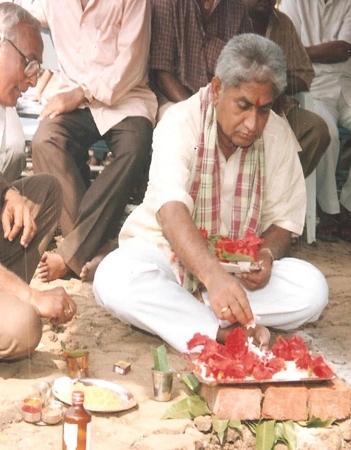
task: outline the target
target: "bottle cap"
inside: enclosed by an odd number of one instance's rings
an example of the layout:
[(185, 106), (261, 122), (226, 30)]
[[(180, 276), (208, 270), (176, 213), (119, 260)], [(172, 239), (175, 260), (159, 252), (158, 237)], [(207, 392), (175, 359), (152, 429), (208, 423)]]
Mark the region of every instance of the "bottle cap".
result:
[(72, 403), (79, 403), (83, 404), (84, 402), (84, 392), (82, 391), (73, 391), (72, 394)]

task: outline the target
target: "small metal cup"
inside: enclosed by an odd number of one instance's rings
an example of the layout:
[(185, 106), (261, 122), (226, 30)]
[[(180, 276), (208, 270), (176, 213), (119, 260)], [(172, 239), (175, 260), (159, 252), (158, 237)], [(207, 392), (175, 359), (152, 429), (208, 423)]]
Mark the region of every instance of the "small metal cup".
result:
[(89, 364), (89, 352), (85, 350), (83, 356), (72, 356), (69, 351), (64, 351), (64, 355), (67, 363), (68, 373), (70, 378), (84, 378), (89, 377), (89, 372), (88, 368)]
[(162, 402), (166, 402), (171, 399), (173, 379), (174, 374), (171, 370), (167, 372), (163, 371), (158, 371), (152, 368), (152, 376), (153, 386), (154, 400)]

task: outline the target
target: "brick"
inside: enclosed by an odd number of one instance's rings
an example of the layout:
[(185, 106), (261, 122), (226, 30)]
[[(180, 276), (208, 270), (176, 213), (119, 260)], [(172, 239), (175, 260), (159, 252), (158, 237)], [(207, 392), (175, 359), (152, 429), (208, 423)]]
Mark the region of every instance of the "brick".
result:
[(250, 420), (258, 420), (261, 416), (261, 411), (262, 393), (260, 387), (244, 387), (240, 384), (238, 387), (225, 385), (221, 386), (212, 386), (203, 384), (200, 393), (205, 399), (209, 407), (218, 418), (227, 419)]
[(308, 400), (309, 417), (317, 417), (323, 420), (333, 419), (336, 420), (342, 420), (350, 417), (351, 393), (351, 388), (343, 381), (339, 378), (336, 378), (325, 385), (312, 387), (309, 389)]
[(308, 419), (308, 391), (307, 387), (294, 385), (274, 386), (271, 385), (265, 390), (262, 409), (262, 417), (268, 419), (301, 421)]

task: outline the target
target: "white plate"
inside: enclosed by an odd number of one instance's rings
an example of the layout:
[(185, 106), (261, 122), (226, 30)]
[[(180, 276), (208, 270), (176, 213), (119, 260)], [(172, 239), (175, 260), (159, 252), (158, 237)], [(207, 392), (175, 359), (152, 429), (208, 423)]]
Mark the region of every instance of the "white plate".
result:
[(220, 263), (225, 270), (230, 273), (239, 273), (260, 271), (261, 267), (259, 262), (254, 262), (254, 263), (247, 261), (240, 261), (236, 262), (220, 262)]
[(56, 398), (65, 403), (71, 404), (71, 402), (67, 400), (67, 394), (72, 388), (75, 383), (80, 382), (87, 386), (97, 386), (107, 388), (117, 396), (121, 402), (121, 406), (115, 409), (95, 408), (89, 410), (93, 412), (115, 412), (124, 411), (132, 408), (137, 405), (137, 401), (134, 395), (126, 388), (118, 384), (100, 379), (88, 378), (72, 379), (68, 377), (60, 377), (53, 382), (52, 391)]

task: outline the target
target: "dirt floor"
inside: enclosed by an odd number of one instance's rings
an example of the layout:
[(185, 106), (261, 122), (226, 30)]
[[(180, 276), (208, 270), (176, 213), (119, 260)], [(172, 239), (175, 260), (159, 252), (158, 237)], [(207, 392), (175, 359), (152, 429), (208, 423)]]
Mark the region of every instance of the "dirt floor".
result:
[[(255, 440), (245, 427), (243, 437), (228, 433), (226, 446), (220, 447), (211, 433), (200, 432), (191, 420), (161, 420), (168, 407), (186, 396), (187, 392), (179, 378), (175, 377), (171, 401), (166, 403), (153, 401), (151, 371), (153, 363), (151, 348), (161, 344), (160, 340), (120, 323), (94, 302), (91, 283), (83, 283), (75, 278), (64, 281), (60, 280), (45, 285), (34, 279), (32, 285), (44, 289), (62, 284), (78, 304), (78, 313), (69, 325), (53, 332), (48, 323), (44, 324), (44, 331), (41, 345), (31, 359), (13, 363), (0, 363), (0, 449), (22, 450), (26, 449), (47, 450), (61, 450), (62, 424), (54, 426), (41, 426), (29, 424), (21, 420), (20, 407), (25, 396), (38, 393), (40, 383), (44, 381), (52, 382), (57, 378), (67, 375), (66, 364), (61, 351), (61, 341), (71, 348), (87, 348), (90, 353), (90, 377), (111, 381), (129, 389), (137, 400), (138, 406), (123, 412), (107, 414), (94, 413), (92, 420), (92, 450), (130, 449), (151, 450), (251, 449), (255, 448)], [(330, 286), (330, 303), (319, 322), (295, 331), (304, 338), (313, 351), (320, 351), (339, 377), (351, 385), (351, 362), (350, 358), (351, 334), (349, 323), (351, 315), (350, 264), (351, 245), (345, 242), (333, 243), (319, 243), (311, 247), (301, 240), (291, 248), (291, 255), (312, 262), (325, 274)], [(325, 429), (298, 429), (298, 449), (336, 450), (341, 449), (351, 449), (351, 424), (349, 420), (337, 425)], [(188, 368), (186, 359), (170, 349), (169, 354), (170, 364), (178, 374), (187, 373)], [(132, 367), (129, 373), (121, 375), (113, 371), (113, 364), (119, 360), (131, 361)]]

